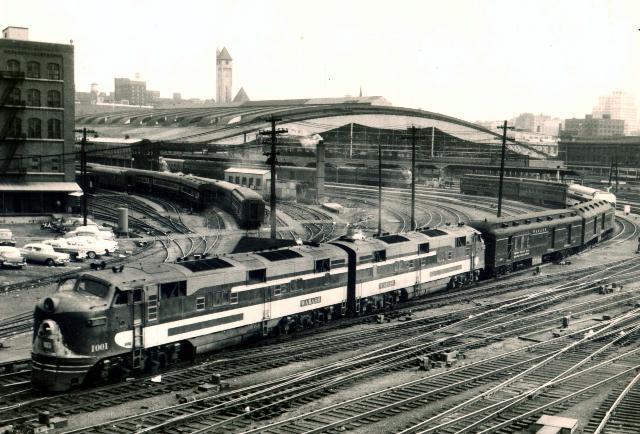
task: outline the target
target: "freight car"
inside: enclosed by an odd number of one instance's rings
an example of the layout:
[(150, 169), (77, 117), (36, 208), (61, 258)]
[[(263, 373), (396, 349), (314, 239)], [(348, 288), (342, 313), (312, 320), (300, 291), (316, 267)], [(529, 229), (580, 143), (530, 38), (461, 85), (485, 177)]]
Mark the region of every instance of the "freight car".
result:
[(227, 182), (194, 176), (164, 172), (158, 172), (136, 169), (119, 168), (89, 163), (87, 165), (91, 188), (106, 188), (124, 191), (132, 191), (164, 197), (168, 197), (186, 204), (197, 210), (205, 209), (209, 205), (214, 204), (231, 213), (235, 218), (240, 227), (249, 229), (259, 228), (264, 218), (265, 206), (264, 201), (259, 194), (250, 189)]
[(237, 254), (166, 264), (142, 265), (83, 273), (78, 278), (61, 285), (58, 291), (37, 304), (34, 315), (34, 336), (32, 358), (33, 385), (37, 388), (52, 391), (63, 391), (94, 378), (116, 379), (138, 371), (152, 371), (182, 360), (192, 359), (197, 353), (225, 347), (255, 336), (284, 332), (313, 323), (327, 321), (334, 317), (369, 311), (449, 285), (454, 286), (475, 279), (484, 266), (484, 246), (479, 233), (468, 225), (412, 232), (369, 239), (344, 239), (331, 244), (298, 246), (284, 249)]
[[(534, 179), (505, 177), (503, 181), (503, 197), (524, 202), (553, 207), (564, 207), (591, 200), (605, 200), (615, 205), (617, 200), (614, 194), (576, 184), (566, 184), (558, 182), (539, 180)], [(499, 181), (499, 177), (484, 175), (468, 175), (461, 176), (460, 191), (465, 194), (479, 195), (493, 197), (497, 196)]]

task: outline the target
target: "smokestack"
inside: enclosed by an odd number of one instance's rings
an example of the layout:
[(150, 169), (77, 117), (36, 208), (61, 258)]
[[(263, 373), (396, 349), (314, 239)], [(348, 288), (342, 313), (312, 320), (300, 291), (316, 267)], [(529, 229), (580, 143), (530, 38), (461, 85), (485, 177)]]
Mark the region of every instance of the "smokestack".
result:
[(319, 140), (316, 146), (316, 200), (319, 205), (324, 199), (324, 193), (325, 171), (325, 145), (323, 140)]

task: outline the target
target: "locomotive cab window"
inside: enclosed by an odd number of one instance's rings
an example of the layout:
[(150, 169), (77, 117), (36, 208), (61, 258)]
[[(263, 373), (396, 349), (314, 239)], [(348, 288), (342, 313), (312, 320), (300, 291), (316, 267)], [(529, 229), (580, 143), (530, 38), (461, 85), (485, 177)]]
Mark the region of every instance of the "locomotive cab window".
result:
[(330, 259), (325, 259), (315, 260), (315, 267), (314, 272), (316, 273), (329, 272), (331, 267), (330, 266)]
[(247, 284), (266, 282), (267, 278), (266, 277), (266, 269), (260, 269), (256, 270), (251, 270), (247, 272)]
[(427, 242), (428, 243), (423, 243), (419, 244), (419, 249), (418, 253), (421, 254), (429, 253), (429, 243)]
[(179, 281), (166, 283), (160, 285), (160, 289), (161, 299), (173, 298), (174, 297), (186, 296), (186, 281)]
[(373, 262), (381, 262), (386, 261), (386, 250), (378, 250), (373, 253)]
[(455, 247), (462, 247), (466, 246), (466, 236), (462, 236), (460, 237), (456, 237), (455, 240)]

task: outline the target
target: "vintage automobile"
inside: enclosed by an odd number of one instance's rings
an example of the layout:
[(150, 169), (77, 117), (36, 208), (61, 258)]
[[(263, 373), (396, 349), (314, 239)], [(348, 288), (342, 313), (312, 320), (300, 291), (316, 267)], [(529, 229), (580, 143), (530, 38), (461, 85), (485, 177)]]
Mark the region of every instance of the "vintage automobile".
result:
[(41, 242), (51, 246), (58, 252), (68, 253), (71, 258), (78, 260), (87, 258), (92, 259), (99, 255), (104, 255), (116, 251), (118, 247), (117, 241), (109, 240), (104, 240), (90, 236), (76, 236), (76, 237), (52, 239)]
[(69, 254), (66, 253), (56, 252), (51, 245), (40, 243), (31, 243), (24, 246), (20, 251), (27, 261), (31, 262), (42, 263), (48, 266), (59, 265), (65, 265), (69, 262), (70, 258)]
[(15, 246), (15, 240), (13, 236), (12, 231), (8, 229), (0, 229), (0, 246)]
[(2, 267), (21, 268), (24, 266), (26, 261), (24, 256), (23, 256), (18, 248), (10, 246), (0, 246), (0, 264)]
[(68, 232), (64, 235), (66, 239), (67, 238), (82, 236), (89, 236), (105, 240), (113, 240), (115, 236), (111, 229), (97, 226), (98, 225), (88, 225), (86, 226), (81, 226), (77, 227), (73, 230)]

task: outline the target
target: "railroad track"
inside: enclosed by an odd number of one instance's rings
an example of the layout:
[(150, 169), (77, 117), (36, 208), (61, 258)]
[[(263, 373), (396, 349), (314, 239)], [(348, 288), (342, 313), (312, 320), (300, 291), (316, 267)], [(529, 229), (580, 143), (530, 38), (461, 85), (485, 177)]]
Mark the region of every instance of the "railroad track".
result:
[(0, 340), (5, 339), (20, 334), (31, 331), (32, 329), (32, 323), (33, 313), (30, 311), (26, 311), (0, 320)]
[[(610, 308), (611, 299), (596, 307), (593, 302), (584, 303), (581, 311), (578, 305), (564, 307), (551, 314), (538, 309), (559, 299), (547, 300), (549, 292), (545, 291), (533, 299), (529, 297), (507, 303), (510, 314), (501, 313), (494, 317), (497, 312), (494, 308), (488, 309), (484, 315), (480, 314), (402, 340), (353, 357), (254, 386), (158, 410), (146, 412), (71, 432), (128, 432), (134, 425), (139, 432), (171, 432), (179, 425), (182, 432), (200, 432), (204, 428), (210, 432), (228, 431), (246, 426), (249, 417), (262, 418), (281, 413), (285, 406), (293, 405), (300, 400), (304, 402), (331, 393), (347, 384), (378, 374), (404, 368), (413, 363), (415, 355), (440, 353), (445, 350), (476, 347), (524, 332), (560, 324), (559, 320), (567, 309), (584, 314)], [(556, 297), (563, 298), (575, 296), (575, 292), (564, 289), (558, 289)], [(628, 301), (627, 297), (618, 297), (617, 306), (625, 305)], [(535, 313), (524, 313), (533, 308)]]
[(620, 386), (614, 388), (609, 394), (607, 398), (593, 414), (583, 430), (584, 434), (633, 434), (637, 433), (640, 426), (640, 374), (637, 374), (627, 382), (623, 382)]

